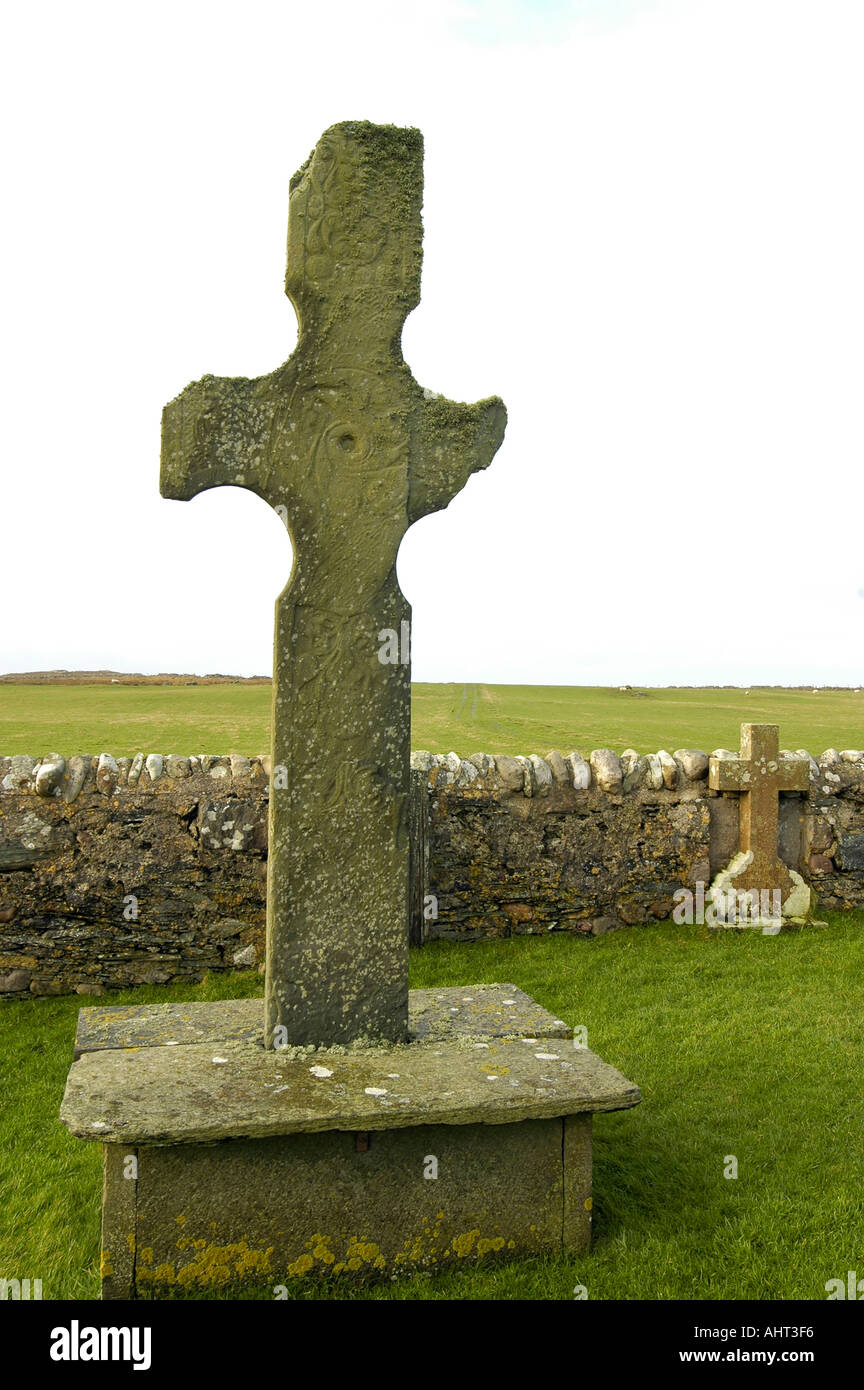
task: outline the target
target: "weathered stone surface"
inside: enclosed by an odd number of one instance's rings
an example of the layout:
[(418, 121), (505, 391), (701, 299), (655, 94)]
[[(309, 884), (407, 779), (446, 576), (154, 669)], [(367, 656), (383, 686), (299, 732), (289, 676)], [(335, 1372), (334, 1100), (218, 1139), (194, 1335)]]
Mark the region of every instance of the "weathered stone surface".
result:
[(266, 804), (252, 805), (238, 798), (232, 798), (224, 801), (199, 803), (197, 818), (198, 833), (202, 847), (211, 850), (227, 849), (237, 853), (253, 850), (263, 853), (267, 848)]
[[(647, 757), (637, 755), (634, 761), (628, 760), (627, 767), (623, 779), (623, 790), (628, 793), (639, 789), (648, 782), (649, 772), (649, 762)], [(622, 771), (625, 766), (622, 758)]]
[[(263, 955), (267, 833), (267, 788), (263, 780), (231, 777), (214, 784), (196, 757), (188, 777), (122, 783), (111, 798), (97, 794), (93, 757), (68, 758), (60, 797), (39, 797), (32, 778), (21, 790), (0, 792), (0, 925), (0, 975), (32, 968), (33, 988), (72, 993), (83, 980), (110, 989), (138, 983), (155, 967), (172, 980), (198, 980), (204, 971), (232, 968), (234, 955), (253, 945), (259, 962)], [(468, 786), (435, 787), (438, 761), (427, 772), (429, 864), (426, 887), (439, 901), (424, 935), (461, 940), (552, 931), (589, 932), (592, 919), (617, 916), (619, 899), (628, 901), (646, 922), (671, 888), (708, 880), (732, 860), (739, 847), (738, 796), (709, 792), (703, 780), (682, 779), (675, 790), (647, 786), (628, 750), (622, 796), (613, 800), (598, 787), (553, 783), (546, 798), (525, 798), (502, 780), (495, 760)], [(853, 849), (849, 868), (833, 853), (840, 839), (864, 835), (864, 765), (845, 760), (840, 781), (825, 795), (820, 768), (807, 796), (782, 796), (778, 821), (779, 857), (790, 868), (808, 875), (810, 854), (833, 859), (832, 872), (819, 865), (819, 892), (825, 909), (864, 907), (864, 885)], [(223, 941), (215, 927), (229, 917), (245, 924), (240, 940)], [(139, 900), (136, 919), (122, 916), (129, 893)], [(523, 778), (524, 765), (509, 760)]]
[[(716, 874), (708, 894), (709, 905), (719, 907), (717, 925), (779, 931), (784, 921), (801, 924), (812, 920), (813, 895), (799, 871), (788, 866), (790, 855), (796, 862), (804, 852), (806, 826), (798, 815), (792, 836), (788, 817), (785, 826), (781, 823), (779, 796), (782, 791), (808, 791), (810, 786), (810, 768), (805, 760), (779, 754), (778, 726), (741, 725), (741, 758), (712, 757), (709, 766), (709, 787), (717, 792), (740, 792), (738, 853)], [(787, 842), (782, 844), (784, 828)]]
[(669, 753), (665, 750), (659, 750), (657, 756), (660, 766), (662, 779), (662, 783), (668, 790), (674, 790), (678, 782), (678, 767), (675, 761)]
[[(130, 1299), (136, 1295), (135, 1279), (138, 1176), (137, 1171), (139, 1156), (137, 1151), (127, 1152), (120, 1146), (104, 1145), (103, 1150), (103, 1172), (101, 1270), (101, 1296), (103, 1300)], [(127, 1160), (131, 1157), (135, 1161), (132, 1167)]]
[(97, 790), (104, 796), (111, 796), (116, 789), (119, 777), (119, 769), (116, 761), (111, 755), (104, 753), (99, 756), (95, 777)]
[(841, 867), (848, 872), (853, 872), (857, 873), (864, 872), (864, 832), (840, 837), (837, 858)]
[(460, 759), (460, 765), (455, 780), (455, 785), (462, 787), (469, 786), (478, 779), (479, 773), (477, 768), (474, 763), (469, 760)]
[[(103, 1235), (103, 1257), (113, 1275), (106, 1298), (158, 1298), (188, 1291), (199, 1296), (258, 1286), (264, 1297), (299, 1280), (385, 1278), (417, 1270), (436, 1271), (504, 1258), (586, 1252), (591, 1236), (591, 1115), (584, 1115), (497, 1127), (488, 1125), (422, 1126), (357, 1134), (338, 1132), (305, 1134), (220, 1144), (140, 1149), (135, 1213), (128, 1212), (130, 1191), (123, 1191), (127, 1212), (113, 1211)], [(124, 1148), (106, 1144), (106, 1164), (112, 1150), (122, 1154)], [(427, 1181), (430, 1160), (435, 1164), (436, 1180)], [(129, 1267), (129, 1248), (137, 1253), (133, 1269)]]
[(592, 751), (590, 755), (590, 764), (593, 777), (602, 790), (609, 792), (614, 792), (621, 789), (622, 777), (620, 762), (617, 755), (611, 749), (598, 749)]
[(469, 1039), (446, 1044), (414, 1042), (400, 1047), (286, 1052), (261, 1050), (244, 1043), (202, 1044), (85, 1053), (70, 1068), (60, 1119), (76, 1137), (121, 1144), (180, 1144), (331, 1130), (371, 1131), (429, 1124), (507, 1124), (525, 1120), (626, 1108), (640, 1102), (639, 1089), (589, 1050), (517, 1038), (495, 1038), (482, 1048)]
[(36, 759), (28, 755), (15, 755), (11, 757), (9, 769), (2, 780), (2, 789), (8, 791), (20, 790), (30, 785), (37, 763)]
[(535, 774), (533, 766), (528, 758), (517, 755), (516, 761), (518, 762), (522, 770), (522, 789), (523, 793), (526, 798), (532, 798), (535, 792), (536, 782)]
[(673, 756), (680, 766), (684, 776), (690, 781), (699, 781), (707, 778), (709, 762), (708, 755), (701, 750), (689, 749), (676, 749)]
[(140, 778), (144, 763), (144, 754), (139, 752), (134, 757), (128, 774), (127, 785), (131, 787), (136, 786)]
[[(74, 1056), (93, 1051), (196, 1044), (216, 1046), (226, 1041), (254, 1046), (260, 1043), (260, 999), (243, 999), (185, 1004), (152, 1004), (120, 1008), (90, 1008), (79, 1011)], [(571, 1038), (571, 1029), (511, 983), (409, 991), (409, 1033), (412, 1039), (450, 1043), (458, 1038), (534, 1037)]]
[(571, 772), (574, 790), (583, 790), (590, 787), (592, 778), (590, 763), (576, 751), (572, 751), (567, 756), (565, 760)]
[(791, 894), (795, 885), (788, 869), (779, 857), (779, 793), (786, 791), (806, 791), (809, 786), (809, 769), (802, 759), (781, 759), (779, 753), (779, 731), (777, 726), (746, 724), (742, 725), (741, 757), (737, 758), (711, 757), (709, 768), (709, 785), (714, 790), (740, 793), (740, 852), (749, 859), (735, 875), (734, 886), (737, 891), (779, 889), (786, 895)]
[(646, 785), (655, 791), (663, 788), (664, 784), (664, 777), (663, 766), (659, 757), (657, 754), (650, 754), (646, 756), (647, 767), (645, 777)]
[(553, 750), (545, 754), (545, 761), (549, 768), (555, 783), (562, 787), (569, 787), (572, 783), (572, 776), (560, 752)]
[(524, 772), (523, 765), (516, 758), (500, 755), (495, 757), (495, 767), (502, 786), (508, 791), (521, 791), (524, 783)]
[(817, 854), (812, 854), (808, 860), (808, 865), (811, 873), (818, 874), (830, 873), (834, 871), (835, 866), (832, 859), (823, 855)]
[(616, 918), (605, 916), (601, 916), (593, 920), (590, 925), (591, 935), (596, 936), (607, 934), (610, 931), (616, 930), (621, 926), (621, 922)]
[[(62, 797), (41, 798), (32, 788), (0, 797), (0, 907), (9, 906), (10, 918), (0, 922), (0, 974), (8, 975), (26, 960), (34, 978), (19, 992), (72, 993), (82, 981), (106, 988), (120, 988), (158, 978), (162, 981), (199, 980), (205, 971), (232, 968), (232, 953), (252, 944), (263, 958), (267, 790), (246, 785), (245, 799), (236, 803), (233, 829), (223, 832), (225, 802), (218, 817), (220, 848), (215, 852), (199, 834), (198, 808), (214, 807), (212, 782), (203, 777), (174, 780), (164, 777), (152, 785), (146, 776), (135, 786), (118, 787), (111, 797), (99, 793), (89, 757), (69, 758)], [(239, 937), (229, 941), (220, 934), (219, 924), (229, 917), (243, 923)], [(241, 850), (232, 848), (239, 831)]]
[(20, 993), (28, 990), (32, 977), (31, 972), (22, 970), (14, 970), (5, 975), (0, 975), (0, 993)]
[(423, 142), (418, 131), (351, 121), (329, 129), (291, 183), (286, 288), (301, 323), (298, 345), (288, 363), (256, 380), (204, 378), (185, 389), (163, 412), (162, 495), (185, 500), (217, 484), (247, 486), (287, 516), (295, 557), (290, 583), (277, 602), (272, 766), (291, 770), (284, 787), (274, 782), (270, 805), (266, 1033), (268, 1047), (278, 1027), (294, 1042), (339, 1042), (366, 1035), (397, 1041), (407, 1027), (409, 729), (410, 721), (409, 608), (398, 586), (395, 555), (410, 523), (448, 504), (475, 470), (488, 466), (503, 437), (506, 414), (498, 398), (467, 407), (423, 392), (401, 358), (402, 321), (419, 300)]
[(35, 774), (34, 787), (36, 794), (42, 797), (59, 796), (66, 768), (65, 759), (58, 755), (52, 755), (40, 764)]
[(533, 795), (544, 796), (549, 794), (553, 784), (553, 778), (552, 771), (545, 759), (535, 754), (530, 754), (527, 760), (533, 770)]

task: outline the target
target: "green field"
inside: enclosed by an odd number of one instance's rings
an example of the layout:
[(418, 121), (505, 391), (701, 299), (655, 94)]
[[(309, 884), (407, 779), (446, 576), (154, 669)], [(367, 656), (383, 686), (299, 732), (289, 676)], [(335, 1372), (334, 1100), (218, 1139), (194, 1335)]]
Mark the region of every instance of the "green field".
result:
[[(864, 694), (851, 691), (754, 688), (749, 692), (733, 689), (646, 688), (643, 694), (594, 687), (438, 684), (414, 684), (412, 695), (412, 747), (466, 756), (478, 751), (527, 754), (609, 747), (650, 752), (659, 749), (737, 747), (741, 721), (780, 723), (783, 747), (806, 749), (817, 756), (828, 747), (864, 748)], [(199, 752), (258, 754), (269, 750), (271, 688), (267, 686), (77, 686), (0, 684), (0, 754), (99, 753), (130, 757), (139, 751), (186, 754)]]
[[(572, 1299), (577, 1284), (593, 1299), (825, 1300), (827, 1281), (863, 1268), (864, 1196), (861, 1187), (864, 1053), (864, 921), (859, 913), (830, 918), (828, 928), (766, 936), (667, 925), (628, 929), (595, 939), (522, 937), (470, 946), (438, 942), (412, 954), (412, 984), (427, 987), (496, 981), (517, 983), (569, 1024), (586, 1026), (588, 1045), (642, 1088), (643, 1101), (635, 1110), (595, 1116), (594, 1247), (591, 1256), (526, 1261), (390, 1282), (370, 1289), (351, 1283), (292, 1287), (294, 1296), (400, 1299)], [(42, 1279), (44, 1299), (98, 1298), (100, 1146), (72, 1140), (58, 1119), (79, 1005), (235, 997), (261, 993), (258, 974), (212, 977), (196, 988), (145, 988), (92, 1001), (75, 997), (8, 1002), (0, 1008), (0, 1046), (4, 1078), (0, 1101), (0, 1275)], [(727, 1177), (729, 1155), (737, 1158), (738, 1178)], [(272, 1287), (246, 1291), (246, 1296), (272, 1297)]]

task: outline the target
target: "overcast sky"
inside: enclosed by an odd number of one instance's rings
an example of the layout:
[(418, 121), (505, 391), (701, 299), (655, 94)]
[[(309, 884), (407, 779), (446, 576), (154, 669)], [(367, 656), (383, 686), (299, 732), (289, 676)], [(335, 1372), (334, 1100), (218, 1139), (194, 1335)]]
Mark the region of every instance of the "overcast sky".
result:
[(461, 401), (500, 393), (510, 411), (506, 440), (489, 470), (474, 476), (449, 508), (413, 526), (400, 547), (399, 581), (413, 608), (414, 679), (580, 684), (864, 683), (864, 555), (862, 551), (864, 326), (864, 9), (859, 0), (601, 0), (283, 3), (77, 3), (7, 6), (0, 97), (3, 125), (3, 382), (0, 672), (61, 667), (269, 673), (274, 600), (291, 571), (290, 543), (277, 515), (242, 489), (215, 489), (186, 504), (161, 500), (158, 485), (161, 406), (201, 374), (260, 376), (284, 361), (296, 343), (296, 317), (282, 290), (289, 179), (327, 126), (347, 118), (419, 126), (426, 138), (423, 297), (403, 331), (403, 352), (419, 384)]

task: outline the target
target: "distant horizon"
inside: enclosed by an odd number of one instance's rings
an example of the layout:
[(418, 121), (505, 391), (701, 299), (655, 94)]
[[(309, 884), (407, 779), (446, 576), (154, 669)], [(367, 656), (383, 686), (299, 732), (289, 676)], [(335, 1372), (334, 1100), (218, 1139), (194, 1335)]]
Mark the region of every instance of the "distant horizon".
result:
[[(778, 682), (754, 681), (749, 683), (709, 682), (632, 682), (624, 684), (597, 682), (534, 682), (528, 681), (468, 680), (459, 676), (435, 681), (412, 679), (412, 685), (482, 685), (507, 688), (570, 689), (595, 689), (637, 693), (641, 690), (773, 690), (850, 691), (857, 694), (864, 687), (852, 684), (813, 682)], [(210, 681), (214, 683), (239, 682), (272, 683), (272, 675), (262, 674), (245, 675), (238, 673), (214, 672), (125, 671), (111, 668), (47, 668), (43, 670), (0, 673), (0, 682), (28, 684), (32, 678), (43, 677), (42, 683), (50, 683), (50, 678), (75, 677), (78, 683), (86, 683), (86, 677), (120, 678), (127, 681), (138, 678), (148, 681)]]

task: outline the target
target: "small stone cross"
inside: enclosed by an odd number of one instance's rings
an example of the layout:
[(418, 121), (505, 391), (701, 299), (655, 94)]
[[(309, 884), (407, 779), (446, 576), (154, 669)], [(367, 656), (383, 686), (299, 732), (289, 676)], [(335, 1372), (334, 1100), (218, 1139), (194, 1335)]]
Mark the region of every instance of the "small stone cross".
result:
[[(397, 581), (396, 556), (409, 524), (449, 503), (475, 470), (487, 467), (503, 439), (507, 413), (498, 397), (465, 406), (420, 389), (401, 355), (401, 329), (408, 312), (419, 302), (421, 252), (422, 138), (418, 130), (350, 121), (327, 130), (290, 185), (286, 289), (299, 319), (299, 342), (288, 362), (259, 379), (202, 377), (164, 408), (161, 483), (163, 497), (185, 500), (214, 485), (240, 485), (260, 495), (286, 518), (296, 557), (289, 582), (276, 604), (267, 906), (266, 1046), (406, 1040), (408, 999), (410, 671), (406, 640), (410, 610)], [(398, 660), (390, 655), (395, 633), (399, 638)]]
[(740, 793), (740, 848), (743, 853), (752, 853), (752, 860), (745, 870), (734, 878), (734, 887), (738, 891), (780, 889), (785, 895), (793, 886), (788, 869), (779, 858), (778, 840), (779, 824), (779, 793), (792, 791), (807, 792), (809, 785), (809, 763), (804, 759), (781, 757), (779, 751), (779, 726), (746, 724), (741, 725), (741, 745), (739, 758), (711, 757), (709, 765), (709, 788), (719, 791)]

